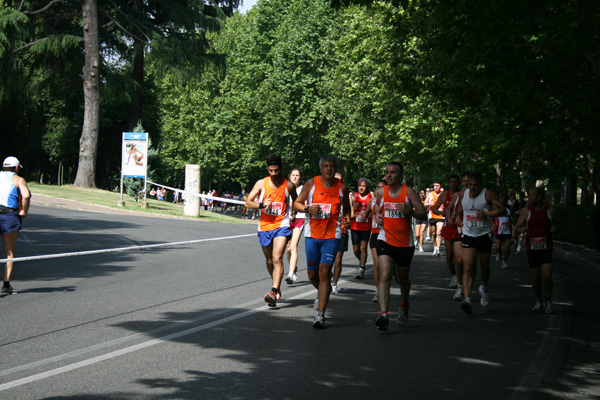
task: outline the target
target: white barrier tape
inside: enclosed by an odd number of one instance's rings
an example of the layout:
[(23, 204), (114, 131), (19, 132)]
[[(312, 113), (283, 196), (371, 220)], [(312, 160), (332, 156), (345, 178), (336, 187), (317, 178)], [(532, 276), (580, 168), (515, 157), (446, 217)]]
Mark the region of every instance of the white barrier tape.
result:
[(216, 197), (209, 195), (205, 195), (197, 193), (187, 191), (175, 188), (160, 184), (149, 181), (147, 181), (147, 184), (154, 185), (168, 189), (172, 191), (177, 191), (184, 194), (202, 198), (206, 198), (209, 200), (216, 200), (222, 202), (232, 203), (235, 204), (244, 205), (245, 203), (244, 201), (234, 200), (220, 197)]
[(178, 242), (171, 242), (148, 245), (133, 246), (120, 248), (107, 249), (84, 251), (79, 252), (63, 253), (15, 258), (9, 259), (0, 259), (0, 264), (9, 261), (16, 262), (27, 261), (42, 260), (56, 258), (90, 255), (114, 252), (120, 252), (136, 250), (142, 250), (154, 248), (183, 245), (205, 242), (231, 239), (256, 236), (256, 232), (251, 234), (214, 238), (193, 240)]

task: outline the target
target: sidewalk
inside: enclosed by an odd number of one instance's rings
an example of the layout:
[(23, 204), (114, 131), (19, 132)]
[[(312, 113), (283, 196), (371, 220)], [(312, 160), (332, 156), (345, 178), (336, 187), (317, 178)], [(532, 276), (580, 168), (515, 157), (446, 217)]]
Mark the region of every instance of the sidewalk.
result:
[(600, 252), (597, 250), (587, 248), (584, 246), (571, 244), (566, 242), (558, 241), (554, 241), (555, 253), (556, 255), (564, 257), (571, 257), (591, 267), (600, 269)]

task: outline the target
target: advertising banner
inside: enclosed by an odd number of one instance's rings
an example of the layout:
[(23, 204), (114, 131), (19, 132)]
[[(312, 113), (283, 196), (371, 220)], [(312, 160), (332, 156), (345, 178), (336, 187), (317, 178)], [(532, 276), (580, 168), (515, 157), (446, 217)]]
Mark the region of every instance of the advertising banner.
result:
[(122, 153), (122, 164), (121, 171), (122, 177), (137, 178), (146, 178), (147, 174), (147, 161), (148, 139), (148, 133), (123, 132)]

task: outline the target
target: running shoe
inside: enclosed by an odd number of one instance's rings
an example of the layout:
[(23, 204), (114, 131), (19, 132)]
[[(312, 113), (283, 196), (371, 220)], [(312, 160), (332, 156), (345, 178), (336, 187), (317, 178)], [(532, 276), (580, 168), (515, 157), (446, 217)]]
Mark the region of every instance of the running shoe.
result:
[(357, 279), (363, 279), (364, 277), (365, 272), (365, 268), (360, 267), (355, 277)]
[(9, 295), (13, 295), (18, 293), (13, 287), (9, 285), (8, 287), (2, 287), (0, 295), (3, 296)]
[(437, 254), (438, 249), (434, 247), (433, 254), (431, 255), (436, 256)]
[(520, 244), (517, 248), (515, 255), (516, 253), (516, 255), (520, 255), (521, 251), (521, 246)]
[(546, 314), (552, 314), (554, 313), (554, 309), (552, 300), (550, 299), (546, 299), (545, 302), (545, 310), (544, 310)]
[(313, 308), (316, 310), (318, 310), (319, 306), (319, 298), (317, 297), (314, 301)]
[(273, 307), (277, 306), (276, 305), (277, 298), (277, 294), (272, 291), (267, 293), (266, 293), (264, 297), (265, 302), (267, 302), (268, 306)]
[(480, 302), (483, 307), (487, 307), (489, 304), (489, 296), (486, 288), (482, 285), (480, 285), (478, 290), (481, 297)]
[(289, 285), (290, 285), (297, 281), (297, 275), (294, 273), (290, 274), (288, 274), (288, 275), (285, 279), (286, 283)]
[(373, 302), (378, 302), (379, 300), (378, 294), (376, 293), (373, 298), (372, 301)]
[(498, 254), (495, 255), (495, 260), (496, 262), (500, 262), (500, 255)]
[(281, 290), (278, 290), (276, 294), (276, 301), (279, 301), (281, 299), (282, 295)]
[(422, 253), (424, 252), (424, 250), (422, 246), (419, 246), (419, 252)]
[(465, 298), (461, 303), (461, 310), (462, 310), (468, 315), (473, 314), (472, 305), (470, 299), (471, 298)]
[(536, 301), (535, 305), (534, 306), (531, 310), (531, 311), (536, 312), (541, 312), (543, 310), (543, 306), (541, 301)]
[(337, 284), (332, 283), (332, 290), (331, 294), (335, 294), (335, 295), (339, 294), (339, 289), (337, 285)]
[(380, 331), (386, 331), (388, 330), (389, 320), (387, 314), (380, 314), (376, 320), (376, 325)]
[(404, 303), (401, 303), (399, 307), (399, 313), (397, 317), (397, 321), (400, 325), (404, 325), (407, 321), (408, 319), (409, 303), (407, 303), (403, 306)]
[(314, 318), (313, 327), (319, 329), (323, 329), (325, 326), (325, 318), (323, 314), (324, 313), (317, 312), (317, 313)]
[(452, 275), (450, 280), (449, 287), (451, 287), (452, 288), (457, 286), (458, 285), (458, 281), (456, 275)]
[(508, 268), (508, 266), (506, 262), (504, 261), (502, 261), (501, 266), (501, 268), (506, 269)]
[(458, 285), (453, 296), (453, 300), (459, 301), (463, 299), (463, 287), (459, 285)]

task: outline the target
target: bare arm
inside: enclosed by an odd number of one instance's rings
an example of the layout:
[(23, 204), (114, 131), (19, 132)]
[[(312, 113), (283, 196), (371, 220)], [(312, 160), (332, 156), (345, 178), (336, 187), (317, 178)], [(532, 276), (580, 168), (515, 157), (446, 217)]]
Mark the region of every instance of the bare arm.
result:
[(529, 213), (529, 209), (530, 208), (526, 207), (521, 210), (521, 213), (515, 226), (515, 229), (520, 233), (524, 233), (526, 230), (525, 224), (526, 222), (527, 216)]
[(14, 185), (19, 188), (22, 198), (22, 209), (19, 213), (20, 216), (27, 217), (30, 204), (31, 193), (24, 178), (16, 176), (18, 180), (17, 185)]
[[(314, 182), (314, 178), (309, 180), (304, 184), (300, 194), (297, 197), (293, 205), (293, 209), (298, 212), (305, 212), (305, 204), (308, 199), (308, 196), (313, 186)], [(318, 205), (315, 205), (313, 209), (313, 213), (318, 212)], [(314, 205), (309, 205), (308, 213), (310, 214), (310, 208)]]
[(407, 186), (407, 195), (411, 204), (412, 204), (414, 211), (414, 217), (421, 220), (426, 220), (427, 216), (425, 208), (415, 191), (411, 188)]
[(449, 192), (445, 191), (438, 197), (438, 198), (436, 202), (431, 209), (432, 213), (437, 215), (441, 215), (443, 216), (445, 214), (444, 211), (439, 210), (439, 209), (445, 200)]
[(263, 181), (262, 179), (256, 182), (253, 188), (249, 194), (247, 199), (245, 202), (245, 207), (249, 209), (259, 209), (260, 207), (260, 203), (256, 201), (256, 199), (259, 195), (262, 189)]
[(486, 190), (485, 196), (488, 203), (492, 204), (493, 207), (491, 211), (487, 211), (481, 210), (478, 211), (478, 215), (481, 217), (486, 217), (490, 218), (503, 216), (507, 214), (507, 210), (506, 209), (499, 200), (495, 192), (490, 190)]

